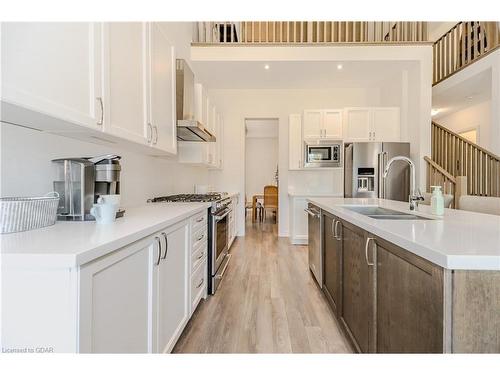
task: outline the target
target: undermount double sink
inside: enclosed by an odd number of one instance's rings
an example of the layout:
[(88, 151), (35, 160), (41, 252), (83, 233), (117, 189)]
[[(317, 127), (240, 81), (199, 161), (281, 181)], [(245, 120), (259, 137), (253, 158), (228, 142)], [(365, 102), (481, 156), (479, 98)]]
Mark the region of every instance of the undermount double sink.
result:
[(433, 220), (430, 218), (416, 215), (384, 208), (377, 206), (344, 206), (344, 208), (369, 217), (374, 219), (387, 220)]

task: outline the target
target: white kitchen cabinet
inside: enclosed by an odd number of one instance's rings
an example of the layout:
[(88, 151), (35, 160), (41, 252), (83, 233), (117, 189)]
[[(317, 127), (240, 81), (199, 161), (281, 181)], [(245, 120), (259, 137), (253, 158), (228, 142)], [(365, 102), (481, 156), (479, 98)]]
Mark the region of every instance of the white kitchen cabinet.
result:
[(307, 198), (305, 197), (290, 196), (290, 240), (292, 244), (307, 244), (308, 238), (308, 214), (304, 211), (307, 207)]
[(380, 107), (376, 108), (372, 108), (372, 136), (374, 141), (386, 142), (390, 142), (392, 141), (397, 142), (401, 140), (400, 133), (400, 109), (396, 107)]
[(379, 142), (400, 141), (400, 115), (399, 108), (395, 107), (369, 107), (365, 108), (345, 108), (345, 140), (352, 142), (367, 142), (374, 141)]
[(1, 68), (2, 84), (1, 97), (4, 107), (3, 120), (26, 126), (50, 131), (67, 130), (63, 124), (45, 120), (22, 114), (25, 112), (17, 110), (11, 111), (12, 106), (57, 118), (81, 126), (81, 132), (88, 128), (100, 131), (103, 123), (102, 114), (102, 65), (101, 52), (102, 28), (100, 23), (73, 22), (69, 23), (50, 23), (44, 22), (16, 23), (4, 22), (1, 26)]
[(294, 170), (301, 169), (303, 166), (302, 159), (303, 161), (303, 153), (302, 130), (302, 116), (299, 114), (290, 114), (289, 117), (289, 170)]
[(105, 65), (104, 76), (105, 93), (104, 100), (105, 122), (105, 131), (116, 136), (141, 144), (149, 143), (155, 136), (152, 126), (148, 124), (147, 71), (147, 42), (148, 27), (146, 23), (134, 22), (113, 22), (104, 24), (104, 55)]
[(154, 317), (155, 327), (153, 331), (153, 344), (155, 352), (170, 352), (178, 339), (188, 320), (190, 311), (189, 296), (190, 257), (189, 226), (187, 221), (161, 232), (159, 236), (162, 246), (162, 252), (156, 272), (153, 284), (153, 300), (157, 303), (154, 307)]
[(205, 211), (190, 219), (191, 233), (191, 262), (190, 267), (191, 271), (190, 282), (190, 299), (191, 303), (190, 308), (190, 316), (193, 314), (202, 298), (207, 298), (207, 279), (208, 271), (207, 267), (208, 257), (208, 230), (207, 223), (208, 219), (207, 212)]
[(149, 332), (153, 323), (153, 305), (150, 299), (151, 286), (155, 269), (155, 262), (158, 257), (159, 247), (157, 242), (151, 237), (128, 246), (103, 258), (82, 266), (80, 273), (80, 300), (79, 352), (88, 353), (143, 353), (152, 352)]
[(323, 109), (321, 110), (304, 110), (303, 133), (303, 138), (315, 140), (320, 139), (342, 139), (342, 110), (338, 109)]
[(228, 247), (230, 248), (236, 237), (237, 226), (236, 223), (236, 218), (237, 212), (236, 212), (238, 204), (238, 196), (233, 196), (231, 199), (230, 208), (231, 206), (231, 211), (228, 216), (229, 216), (229, 222)]
[(174, 47), (165, 36), (157, 23), (151, 23), (148, 28), (149, 44), (148, 84), (149, 90), (149, 119), (153, 132), (151, 143), (153, 147), (172, 154), (177, 154), (176, 100), (176, 60)]

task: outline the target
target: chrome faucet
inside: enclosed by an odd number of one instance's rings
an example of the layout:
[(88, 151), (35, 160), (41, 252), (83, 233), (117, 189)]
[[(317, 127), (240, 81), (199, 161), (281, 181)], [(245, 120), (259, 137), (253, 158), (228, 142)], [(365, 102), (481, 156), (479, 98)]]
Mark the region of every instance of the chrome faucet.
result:
[(403, 156), (395, 156), (389, 160), (386, 166), (384, 171), (383, 178), (385, 179), (393, 162), (398, 161), (404, 161), (408, 163), (410, 167), (411, 180), (410, 181), (410, 193), (409, 198), (410, 210), (415, 210), (418, 206), (419, 201), (423, 201), (424, 199), (420, 192), (420, 190), (416, 188), (415, 169), (415, 165), (413, 161), (407, 157)]

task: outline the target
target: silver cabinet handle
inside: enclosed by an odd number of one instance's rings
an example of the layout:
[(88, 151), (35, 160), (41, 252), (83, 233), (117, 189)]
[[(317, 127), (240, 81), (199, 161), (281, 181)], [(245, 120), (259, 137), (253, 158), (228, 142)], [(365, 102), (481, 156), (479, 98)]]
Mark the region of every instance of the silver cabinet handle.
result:
[(200, 218), (195, 221), (198, 222), (198, 223), (203, 221), (204, 220), (204, 216), (200, 217)]
[(304, 209), (305, 212), (309, 214), (307, 215), (311, 215), (311, 216), (319, 218), (320, 215), (317, 213), (315, 213), (308, 209)]
[(154, 139), (153, 144), (156, 145), (158, 140), (158, 131), (157, 126), (153, 126), (154, 131), (155, 135)]
[(152, 132), (153, 132), (151, 123), (148, 123), (147, 126), (147, 142), (150, 143), (151, 143), (152, 139)]
[(100, 105), (101, 113), (100, 120), (96, 124), (100, 126), (103, 125), (104, 116), (104, 112), (103, 101), (102, 97), (97, 97), (96, 99), (99, 103)]
[(163, 257), (161, 258), (164, 259), (165, 259), (167, 255), (168, 249), (168, 238), (165, 232), (163, 232), (160, 234), (164, 237), (165, 241), (165, 253)]
[(368, 266), (374, 266), (375, 264), (376, 263), (369, 262), (368, 257), (368, 247), (371, 240), (374, 240), (374, 238), (370, 237), (368, 237), (366, 241), (365, 248), (365, 256), (366, 262)]
[(335, 224), (334, 231), (334, 236), (339, 242), (341, 239), (340, 235), (337, 230), (339, 224), (341, 224), (341, 223), (338, 219)]
[(203, 239), (205, 235), (203, 234), (199, 237), (198, 237), (196, 241), (199, 241)]
[(200, 256), (197, 257), (197, 260), (201, 259), (205, 254), (203, 251), (200, 255)]
[(157, 242), (158, 246), (158, 258), (156, 264), (157, 265), (159, 265), (161, 260), (161, 255), (162, 251), (161, 246), (161, 241), (159, 237), (155, 237), (155, 241)]
[(334, 219), (332, 220), (331, 229), (332, 235), (335, 239), (336, 237), (335, 233), (336, 223), (337, 221)]
[(204, 282), (204, 278), (203, 277), (200, 281), (200, 282), (196, 287), (196, 289), (198, 289), (202, 286)]

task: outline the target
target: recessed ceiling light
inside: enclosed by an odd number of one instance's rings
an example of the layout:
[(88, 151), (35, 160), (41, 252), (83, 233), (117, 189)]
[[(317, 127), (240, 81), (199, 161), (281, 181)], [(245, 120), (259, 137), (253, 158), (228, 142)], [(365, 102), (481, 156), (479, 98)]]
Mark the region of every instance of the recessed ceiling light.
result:
[(342, 64), (338, 64), (337, 67), (338, 70), (342, 70), (343, 69), (343, 65)]
[(269, 70), (270, 68), (271, 67), (267, 64), (265, 64), (264, 67), (265, 70)]
[(469, 100), (473, 99), (473, 96), (472, 95), (468, 96), (465, 98)]

